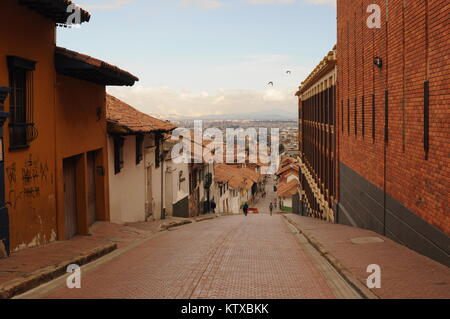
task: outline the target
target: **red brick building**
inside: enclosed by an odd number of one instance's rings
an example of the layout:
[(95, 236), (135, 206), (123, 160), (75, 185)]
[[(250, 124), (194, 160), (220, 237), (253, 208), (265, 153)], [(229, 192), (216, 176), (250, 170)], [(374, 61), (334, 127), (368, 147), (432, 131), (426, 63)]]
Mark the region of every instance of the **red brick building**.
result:
[[(401, 0), (338, 0), (337, 5), (338, 42), (337, 47), (337, 111), (338, 195), (337, 222), (374, 230), (445, 264), (450, 265), (450, 248), (449, 244), (450, 224), (450, 51), (450, 4), (448, 0), (405, 1)], [(377, 4), (381, 10), (381, 28), (369, 28), (367, 21), (372, 12), (367, 12), (370, 4)]]

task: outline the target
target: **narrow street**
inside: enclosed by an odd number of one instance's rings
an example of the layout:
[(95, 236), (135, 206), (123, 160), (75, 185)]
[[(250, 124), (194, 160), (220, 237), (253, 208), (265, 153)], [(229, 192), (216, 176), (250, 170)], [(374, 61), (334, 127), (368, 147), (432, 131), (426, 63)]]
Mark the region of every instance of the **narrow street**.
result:
[(185, 226), (160, 234), (127, 251), (121, 251), (82, 267), (81, 289), (66, 289), (65, 276), (35, 289), (19, 297), (22, 298), (194, 298), (335, 298), (355, 298), (359, 297), (345, 282), (294, 229), (289, 226), (281, 215), (277, 214), (270, 216), (267, 209), (269, 200), (275, 196), (267, 184), (268, 196), (257, 205), (262, 213), (258, 215), (250, 215), (224, 216), (219, 218)]

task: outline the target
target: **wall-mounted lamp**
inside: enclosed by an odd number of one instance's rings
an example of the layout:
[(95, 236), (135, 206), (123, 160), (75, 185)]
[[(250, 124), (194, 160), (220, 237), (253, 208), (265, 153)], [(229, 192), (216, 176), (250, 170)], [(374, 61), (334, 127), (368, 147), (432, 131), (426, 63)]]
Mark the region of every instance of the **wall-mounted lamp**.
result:
[(383, 61), (381, 57), (375, 57), (374, 59), (374, 63), (377, 67), (381, 69), (383, 65)]

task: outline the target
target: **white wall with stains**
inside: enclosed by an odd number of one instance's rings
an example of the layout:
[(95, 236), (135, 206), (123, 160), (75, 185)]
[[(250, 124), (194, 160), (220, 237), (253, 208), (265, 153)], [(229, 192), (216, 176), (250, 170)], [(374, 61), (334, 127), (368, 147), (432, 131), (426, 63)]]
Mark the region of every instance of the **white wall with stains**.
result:
[(145, 205), (146, 201), (146, 194), (145, 167), (144, 160), (136, 166), (136, 139), (134, 135), (125, 137), (123, 152), (124, 158), (124, 166), (119, 174), (115, 174), (114, 167), (114, 144), (112, 136), (108, 138), (109, 183), (110, 209), (110, 222), (121, 224), (129, 222), (136, 222), (145, 221), (146, 217)]

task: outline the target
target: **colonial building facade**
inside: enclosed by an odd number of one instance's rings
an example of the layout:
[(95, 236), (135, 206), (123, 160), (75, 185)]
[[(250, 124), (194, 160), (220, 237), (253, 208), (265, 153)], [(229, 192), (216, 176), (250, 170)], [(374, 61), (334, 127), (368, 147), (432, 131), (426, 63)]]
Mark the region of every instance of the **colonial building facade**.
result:
[(337, 162), (336, 149), (336, 51), (334, 47), (302, 84), (297, 94), (299, 98), (299, 147), (300, 153), (299, 162), (302, 206), (300, 208), (303, 214), (330, 221), (335, 221), (337, 200), (336, 171)]
[(165, 218), (164, 208), (166, 193), (171, 193), (166, 189), (165, 176), (167, 168), (164, 164), (164, 135), (176, 127), (168, 122), (157, 119), (139, 111), (122, 101), (110, 95), (107, 95), (108, 148), (110, 205), (111, 222), (117, 223), (136, 222)]
[[(72, 3), (66, 0), (44, 1), (27, 1), (7, 0), (2, 2), (0, 13), (0, 25), (7, 31), (0, 45), (0, 86), (9, 88), (9, 96), (6, 100), (3, 109), (8, 115), (3, 132), (4, 136), (2, 157), (4, 169), (0, 177), (5, 184), (0, 221), (2, 251), (7, 253), (57, 240), (68, 239), (77, 234), (88, 234), (90, 225), (97, 220), (109, 220), (107, 144), (106, 136), (105, 85), (133, 85), (137, 78), (126, 72), (97, 59), (72, 51), (56, 47), (56, 23), (64, 24), (68, 15), (66, 7)], [(90, 15), (81, 9), (81, 22), (89, 21)]]

